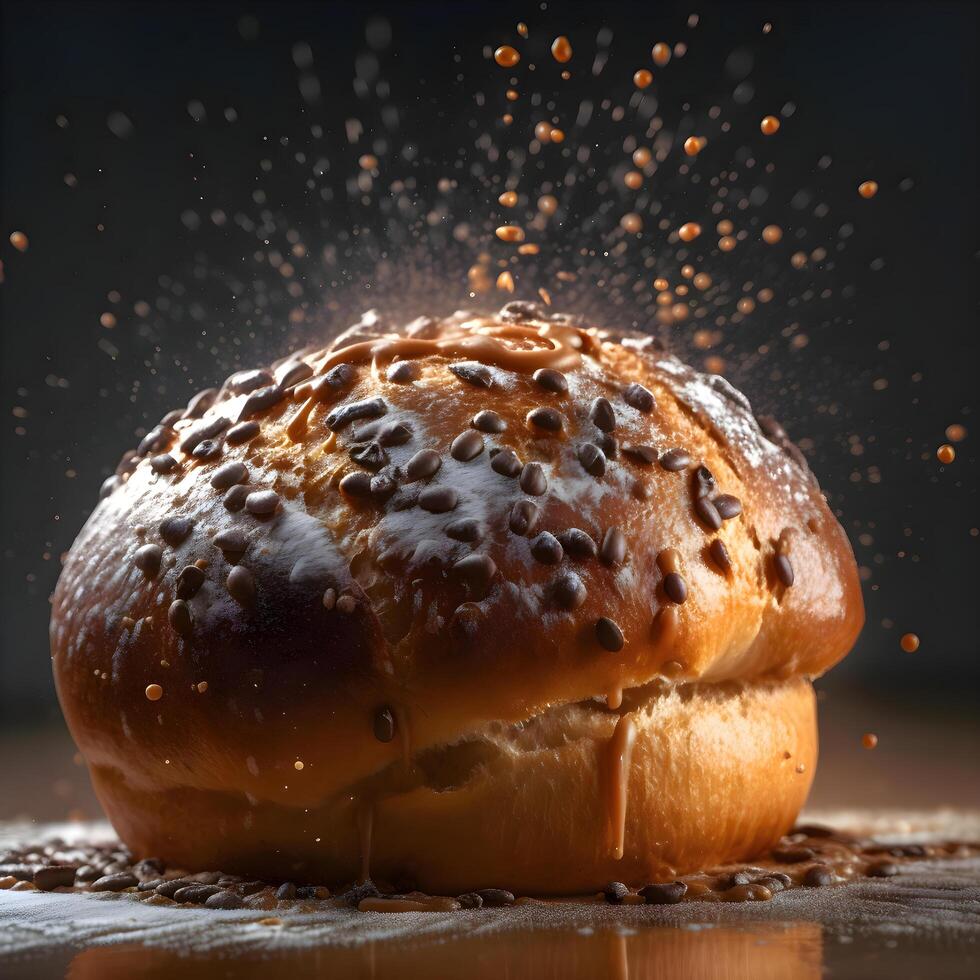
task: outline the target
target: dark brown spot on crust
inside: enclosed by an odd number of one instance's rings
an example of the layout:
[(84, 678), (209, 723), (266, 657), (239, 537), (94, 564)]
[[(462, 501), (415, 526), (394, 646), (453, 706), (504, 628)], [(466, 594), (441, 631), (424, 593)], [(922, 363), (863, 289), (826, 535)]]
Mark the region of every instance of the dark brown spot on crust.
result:
[(472, 428), (459, 434), (453, 441), (450, 448), (450, 453), (454, 459), (463, 462), (468, 462), (480, 455), (484, 448), (484, 441), (481, 435)]
[(565, 394), (568, 390), (568, 383), (566, 377), (560, 372), (556, 370), (548, 368), (542, 368), (535, 371), (532, 376), (534, 381), (546, 390), (556, 394)]
[(532, 496), (540, 496), (546, 492), (548, 485), (547, 477), (540, 463), (534, 462), (529, 462), (522, 468), (520, 479), (520, 487), (526, 493)]
[(605, 397), (600, 397), (593, 400), (590, 410), (590, 419), (602, 432), (612, 432), (616, 425), (616, 419), (615, 412), (610, 402)]
[(623, 648), (625, 642), (623, 632), (613, 620), (606, 617), (602, 617), (596, 622), (595, 629), (597, 640), (603, 648), (611, 652), (617, 652)]
[(561, 562), (563, 555), (563, 548), (558, 539), (548, 532), (542, 532), (530, 544), (531, 555), (539, 562), (550, 565), (556, 565)]
[(441, 458), (435, 450), (429, 449), (423, 449), (416, 453), (409, 461), (406, 466), (406, 477), (411, 482), (423, 479), (428, 479), (438, 471), (441, 465)]

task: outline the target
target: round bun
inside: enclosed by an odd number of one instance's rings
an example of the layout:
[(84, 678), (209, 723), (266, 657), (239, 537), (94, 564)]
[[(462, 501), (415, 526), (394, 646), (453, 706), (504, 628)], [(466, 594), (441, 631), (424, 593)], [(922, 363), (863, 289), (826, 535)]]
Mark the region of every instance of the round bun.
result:
[(55, 595), (51, 631), (54, 672), (64, 712), (110, 820), (129, 847), (182, 866), (340, 884), (367, 874), (443, 893), (496, 885), (531, 893), (568, 893), (693, 870), (761, 852), (790, 827), (807, 794), (816, 758), (815, 706), (810, 681), (846, 654), (864, 621), (854, 555), (799, 452), (775, 421), (755, 418), (746, 399), (719, 377), (697, 374), (643, 335), (611, 334), (514, 302), (495, 317), (464, 313), (395, 327), (370, 314), (325, 349), (303, 352), (266, 370), (240, 372), (167, 417), (123, 461), (68, 555)]

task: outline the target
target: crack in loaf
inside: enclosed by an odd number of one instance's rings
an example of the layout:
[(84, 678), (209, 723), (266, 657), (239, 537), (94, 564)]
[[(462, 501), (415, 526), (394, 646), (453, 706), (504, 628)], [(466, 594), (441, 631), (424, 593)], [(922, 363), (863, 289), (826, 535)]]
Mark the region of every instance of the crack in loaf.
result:
[(371, 873), (445, 892), (497, 885), (534, 894), (593, 890), (609, 880), (644, 881), (759, 853), (789, 827), (806, 797), (817, 753), (811, 681), (848, 651), (864, 619), (853, 555), (805, 463), (778, 423), (754, 418), (747, 400), (718, 377), (699, 375), (642, 335), (615, 334), (514, 302), (495, 317), (464, 313), (397, 326), (370, 314), (327, 348), (236, 375), (163, 418), (122, 461), (66, 559), (54, 600), (51, 631), (54, 672), (64, 712), (110, 818), (128, 845), (189, 866), (340, 882)]

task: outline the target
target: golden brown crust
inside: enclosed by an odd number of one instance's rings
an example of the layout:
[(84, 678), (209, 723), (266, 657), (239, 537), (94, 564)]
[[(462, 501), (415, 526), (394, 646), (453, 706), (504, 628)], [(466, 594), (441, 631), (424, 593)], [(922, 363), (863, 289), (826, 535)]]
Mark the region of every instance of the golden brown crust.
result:
[[(460, 315), (443, 322), (422, 319), (397, 332), (368, 319), (327, 350), (277, 365), (278, 386), (263, 372), (241, 373), (148, 436), (138, 455), (129, 454), (69, 554), (56, 592), (51, 631), (55, 678), (68, 723), (90, 765), (115, 770), (130, 793), (193, 790), (246, 794), (263, 804), (314, 808), (364, 782), (397, 759), (462, 739), (488, 722), (522, 722), (548, 707), (637, 687), (656, 680), (719, 682), (818, 675), (847, 653), (864, 619), (855, 565), (846, 537), (779, 427), (760, 428), (744, 398), (719, 378), (700, 376), (641, 337), (614, 338), (512, 303), (498, 319)], [(376, 713), (389, 706), (396, 737), (386, 742), (374, 736)], [(144, 694), (151, 683), (163, 687), (159, 701)]]

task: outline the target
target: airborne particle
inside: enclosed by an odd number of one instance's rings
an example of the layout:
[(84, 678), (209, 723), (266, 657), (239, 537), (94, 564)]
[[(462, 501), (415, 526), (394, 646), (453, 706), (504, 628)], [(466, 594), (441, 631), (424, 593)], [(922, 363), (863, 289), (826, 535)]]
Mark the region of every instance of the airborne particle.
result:
[(571, 44), (566, 36), (561, 35), (555, 38), (551, 46), (551, 51), (553, 56), (556, 61), (563, 64), (570, 61), (573, 53)]
[(936, 454), (939, 461), (944, 464), (951, 464), (955, 459), (956, 454), (953, 446), (949, 444), (942, 444), (937, 450)]
[(858, 188), (858, 192), (860, 196), (866, 199), (871, 199), (878, 193), (878, 186), (877, 181), (869, 180), (861, 183)]
[(918, 650), (920, 643), (919, 637), (913, 633), (906, 633), (901, 637), (900, 642), (901, 649), (907, 653), (913, 653)]
[(516, 192), (512, 191), (505, 191), (498, 196), (498, 201), (503, 207), (512, 208), (518, 203), (518, 196)]
[(637, 214), (633, 212), (623, 215), (619, 222), (624, 231), (634, 234), (640, 232), (643, 226), (641, 217)]
[(778, 118), (769, 114), (761, 120), (760, 129), (763, 134), (767, 136), (773, 135), (780, 129), (780, 122)]
[(506, 68), (514, 67), (520, 60), (520, 55), (514, 47), (508, 45), (504, 45), (497, 48), (494, 53), (494, 59), (499, 66)]
[(660, 67), (666, 66), (670, 60), (671, 56), (671, 49), (669, 45), (663, 42), (658, 42), (653, 47), (651, 54), (654, 63)]
[(9, 237), (9, 241), (14, 248), (21, 252), (27, 252), (29, 245), (29, 241), (27, 235), (20, 231), (13, 231)]
[(783, 235), (782, 229), (776, 225), (769, 225), (763, 228), (762, 235), (763, 240), (768, 244), (776, 244), (782, 239)]
[(509, 243), (519, 243), (524, 241), (525, 237), (525, 232), (521, 227), (514, 225), (504, 225), (497, 228), (495, 234), (502, 241)]
[(694, 240), (700, 235), (702, 230), (700, 225), (694, 222), (687, 222), (678, 229), (678, 235), (682, 241), (689, 242)]
[(697, 156), (707, 142), (701, 137), (690, 137), (685, 140), (683, 147), (686, 154), (692, 157)]
[(498, 290), (505, 291), (512, 293), (515, 291), (515, 285), (513, 277), (509, 271), (505, 270), (498, 275), (496, 282), (496, 286)]
[(633, 76), (633, 81), (635, 86), (640, 89), (646, 89), (653, 82), (653, 75), (648, 69), (640, 69), (635, 72)]
[(163, 689), (161, 685), (154, 683), (150, 683), (145, 689), (145, 696), (149, 701), (154, 702), (160, 700), (163, 695)]

